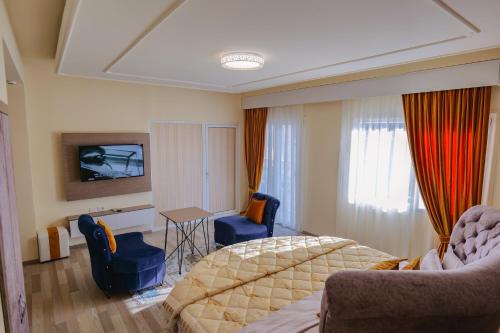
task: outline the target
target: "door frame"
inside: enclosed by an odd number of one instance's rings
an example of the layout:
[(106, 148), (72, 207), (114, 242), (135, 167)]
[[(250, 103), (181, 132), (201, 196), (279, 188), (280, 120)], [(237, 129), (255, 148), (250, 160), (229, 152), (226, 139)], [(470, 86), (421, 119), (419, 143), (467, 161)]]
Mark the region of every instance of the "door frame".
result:
[(203, 192), (204, 190), (203, 201), (204, 209), (208, 210), (210, 206), (209, 186), (208, 161), (209, 155), (208, 132), (210, 128), (235, 128), (235, 199), (235, 209), (216, 213), (215, 215), (218, 216), (230, 215), (239, 213), (240, 201), (241, 198), (240, 193), (240, 173), (241, 141), (239, 124), (229, 123), (205, 123), (203, 126), (203, 144), (204, 146), (203, 151), (204, 155), (203, 162), (203, 170), (204, 174), (203, 179)]
[[(197, 121), (157, 120), (153, 119), (149, 121), (149, 133), (153, 132), (152, 131), (153, 124), (161, 123), (166, 124), (182, 124), (201, 125), (202, 131), (202, 171), (203, 175), (202, 180), (202, 203), (203, 209), (208, 210), (209, 208), (209, 202), (208, 162), (208, 128), (235, 128), (236, 132), (236, 138), (235, 145), (236, 145), (235, 154), (235, 209), (214, 214), (215, 217), (238, 214), (240, 211), (241, 197), (240, 193), (241, 187), (241, 169), (242, 147), (240, 123), (236, 122), (219, 122)], [(150, 134), (150, 140), (152, 140), (152, 136)]]

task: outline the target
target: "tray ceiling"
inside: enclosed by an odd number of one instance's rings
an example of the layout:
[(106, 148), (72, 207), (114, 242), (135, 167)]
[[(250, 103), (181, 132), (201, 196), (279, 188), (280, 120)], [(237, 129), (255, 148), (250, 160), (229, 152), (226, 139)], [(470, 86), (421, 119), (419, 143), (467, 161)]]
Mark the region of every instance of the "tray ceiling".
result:
[[(58, 74), (140, 82), (228, 92), (242, 92), (324, 77), (356, 72), (496, 46), (500, 45), (500, 21), (495, 14), (500, 12), (500, 0), (449, 0), (445, 1), (383, 0), (372, 1), (360, 0), (169, 0), (67, 0), (58, 49)], [(255, 71), (229, 71), (220, 66), (220, 54), (234, 51), (258, 52), (265, 57), (265, 68)]]

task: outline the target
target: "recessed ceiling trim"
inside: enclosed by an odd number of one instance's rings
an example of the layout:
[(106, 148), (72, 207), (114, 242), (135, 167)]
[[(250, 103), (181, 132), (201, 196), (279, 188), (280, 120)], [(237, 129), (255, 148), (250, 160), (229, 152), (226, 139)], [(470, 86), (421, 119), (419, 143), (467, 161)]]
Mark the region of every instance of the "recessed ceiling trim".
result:
[(433, 0), (434, 4), (436, 4), (441, 10), (445, 12), (452, 17), (469, 29), (472, 33), (480, 33), (481, 31), (480, 29), (451, 7), (442, 0)]
[[(346, 75), (357, 76), (362, 72), (480, 50), (500, 45), (500, 36), (494, 33), (500, 26), (493, 13), (500, 3), (492, 3), (487, 7), (457, 0), (436, 0), (408, 3), (404, 5), (397, 0), (381, 0), (386, 8), (395, 7), (391, 12), (378, 5), (370, 4), (370, 10), (360, 14), (355, 21), (339, 12), (334, 21), (326, 10), (319, 10), (304, 18), (313, 24), (302, 27), (297, 37), (285, 33), (295, 28), (292, 19), (282, 21), (274, 32), (267, 34), (276, 24), (274, 18), (286, 0), (280, 0), (273, 4), (263, 1), (253, 8), (244, 1), (218, 0), (213, 2), (178, 0), (150, 0), (141, 4), (133, 1), (111, 0), (103, 7), (91, 0), (67, 0), (59, 37), (57, 71), (71, 75), (152, 84), (229, 92), (251, 92), (301, 86), (310, 81), (325, 82), (335, 81), (334, 77)], [(257, 51), (266, 55), (269, 64), (260, 73), (236, 73), (232, 75), (214, 66), (216, 58), (234, 50)], [(226, 27), (235, 23), (233, 14), (250, 10), (263, 17), (262, 25), (256, 27), (251, 19), (240, 20), (242, 25), (228, 32)], [(325, 9), (341, 8), (346, 12), (355, 13), (359, 8), (354, 4), (340, 0), (320, 0)], [(309, 5), (298, 3), (287, 17), (303, 17), (302, 11)], [(349, 34), (329, 35), (328, 31), (349, 31)], [(313, 55), (309, 55), (306, 50), (319, 50)], [(319, 28), (323, 32), (312, 39)], [(93, 38), (92, 34), (101, 33), (100, 38)], [(297, 45), (299, 36), (304, 46)], [(394, 31), (394, 26), (399, 26), (401, 30)], [(249, 33), (238, 33), (240, 28)], [(252, 28), (259, 34), (251, 34)], [(387, 22), (379, 26), (378, 22)], [(186, 40), (196, 43), (191, 45)], [(353, 45), (352, 40), (359, 40)]]
[(270, 77), (258, 80), (250, 81), (233, 85), (231, 87), (235, 88), (242, 87), (246, 86), (246, 85), (258, 83), (290, 76), (309, 72), (333, 67), (377, 58), (385, 56), (418, 49), (426, 47), (433, 46), (441, 44), (455, 41), (467, 38), (469, 37), (465, 35), (460, 36), (447, 39), (405, 48), (391, 51), (374, 55), (352, 59), (336, 63), (303, 70), (284, 74)]
[(67, 49), (70, 38), (77, 20), (78, 13), (80, 9), (81, 0), (66, 0), (65, 7), (63, 12), (63, 16), (60, 29), (58, 42), (57, 46), (55, 59), (56, 63), (56, 73), (61, 74), (62, 70), (62, 66)]
[(167, 84), (173, 84), (179, 87), (179, 84), (186, 85), (190, 85), (215, 89), (224, 89), (228, 90), (228, 86), (206, 83), (201, 83), (199, 82), (170, 79), (163, 78), (161, 77), (137, 75), (138, 74), (132, 74), (117, 72), (109, 71), (106, 73), (124, 77), (140, 79), (145, 80), (149, 80), (166, 83)]
[[(147, 80), (139, 81), (131, 79), (128, 79), (124, 76), (123, 79), (119, 73), (114, 76), (106, 76), (108, 77), (101, 76), (89, 75), (75, 74), (61, 73), (57, 74), (65, 77), (82, 78), (95, 80), (110, 81), (114, 82), (130, 84), (139, 85), (148, 85), (160, 87), (168, 87), (198, 90), (202, 88), (197, 87), (171, 83), (171, 84), (164, 82), (157, 82), (153, 80)], [(231, 93), (235, 94), (236, 92), (225, 89), (207, 87), (202, 90), (218, 92)]]
[(177, 9), (187, 0), (176, 0), (167, 8), (147, 27), (145, 31), (141, 33), (138, 37), (133, 40), (131, 44), (120, 53), (109, 65), (105, 67), (103, 71), (107, 73), (111, 74), (111, 68), (124, 58), (127, 54), (131, 51), (145, 38), (151, 33), (165, 20)]

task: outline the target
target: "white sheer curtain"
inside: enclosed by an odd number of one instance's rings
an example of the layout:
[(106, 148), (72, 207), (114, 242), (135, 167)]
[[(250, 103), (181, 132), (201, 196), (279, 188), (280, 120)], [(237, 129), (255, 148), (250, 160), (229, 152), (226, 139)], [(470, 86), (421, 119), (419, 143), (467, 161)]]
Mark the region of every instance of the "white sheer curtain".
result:
[(404, 122), (403, 106), (401, 96), (389, 96), (346, 101), (342, 102), (342, 125), (337, 204), (336, 234), (341, 237), (351, 238), (361, 243), (401, 257), (422, 255), (432, 247), (433, 231), (429, 221), (415, 180)]
[(284, 226), (301, 231), (302, 214), (301, 181), (301, 150), (303, 115), (303, 105), (296, 106), (290, 106), (269, 108), (268, 113), (266, 132), (266, 140), (263, 173), (259, 191), (275, 197), (280, 200), (280, 206), (277, 213), (275, 222)]

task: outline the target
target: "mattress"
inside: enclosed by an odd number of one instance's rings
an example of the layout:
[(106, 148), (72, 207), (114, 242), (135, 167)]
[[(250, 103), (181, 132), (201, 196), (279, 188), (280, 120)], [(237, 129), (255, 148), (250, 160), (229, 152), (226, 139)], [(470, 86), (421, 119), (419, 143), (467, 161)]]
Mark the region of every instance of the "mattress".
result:
[(366, 269), (378, 262), (394, 258), (389, 254), (357, 244), (356, 241), (334, 237), (288, 236), (268, 238), (235, 244), (209, 254), (193, 267), (183, 280), (176, 284), (164, 303), (169, 332), (198, 333), (233, 333), (252, 323), (269, 315), (322, 289), (327, 277), (335, 271), (350, 269)]

